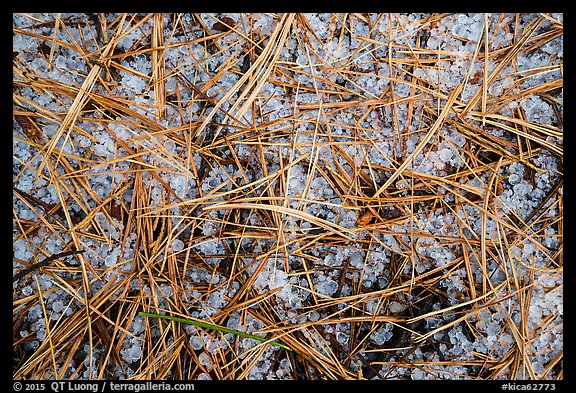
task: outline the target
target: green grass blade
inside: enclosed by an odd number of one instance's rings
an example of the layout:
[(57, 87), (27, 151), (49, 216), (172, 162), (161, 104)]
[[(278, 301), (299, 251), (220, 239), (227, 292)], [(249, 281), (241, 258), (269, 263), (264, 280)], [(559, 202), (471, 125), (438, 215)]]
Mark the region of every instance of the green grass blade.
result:
[(144, 312), (139, 312), (140, 315), (147, 317), (163, 319), (169, 320), (177, 322), (189, 324), (201, 327), (215, 330), (226, 333), (230, 333), (235, 335), (254, 339), (258, 341), (268, 343), (285, 349), (290, 350), (290, 348), (284, 344), (264, 338), (239, 331), (203, 322), (191, 320), (186, 319), (167, 315), (163, 315)]

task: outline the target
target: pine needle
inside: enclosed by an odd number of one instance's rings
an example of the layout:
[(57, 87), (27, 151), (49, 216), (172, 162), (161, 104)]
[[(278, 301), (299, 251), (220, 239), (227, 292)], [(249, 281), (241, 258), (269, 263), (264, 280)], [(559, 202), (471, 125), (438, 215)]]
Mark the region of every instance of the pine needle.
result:
[(230, 333), (235, 335), (253, 339), (289, 350), (291, 349), (284, 344), (247, 333), (224, 327), (211, 324), (204, 322), (187, 319), (173, 316), (156, 314), (144, 312), (139, 312), (140, 315), (152, 318), (164, 319), (182, 323), (189, 324), (200, 327), (214, 330), (225, 333)]

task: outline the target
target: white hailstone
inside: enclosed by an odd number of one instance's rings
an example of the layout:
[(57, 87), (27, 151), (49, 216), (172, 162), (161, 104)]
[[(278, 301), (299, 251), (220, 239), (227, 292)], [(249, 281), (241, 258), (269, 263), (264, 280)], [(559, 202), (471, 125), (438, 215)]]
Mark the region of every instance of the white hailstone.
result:
[(164, 144), (164, 148), (165, 147), (167, 151), (171, 153), (175, 151), (176, 147), (176, 146), (175, 142), (171, 140), (167, 140)]
[(288, 282), (288, 277), (287, 273), (282, 270), (278, 269), (270, 273), (270, 276), (268, 281), (268, 285), (271, 290), (281, 287), (285, 286)]
[(530, 255), (534, 253), (537, 249), (535, 245), (531, 242), (529, 242), (524, 245), (524, 252), (526, 255)]
[(142, 351), (139, 345), (135, 344), (128, 350), (128, 353), (133, 360), (134, 361), (138, 360), (141, 357)]
[(177, 252), (182, 250), (184, 247), (184, 243), (179, 239), (174, 239), (174, 240), (171, 245), (173, 251)]
[(520, 196), (528, 195), (531, 192), (533, 188), (530, 184), (526, 183), (519, 183), (515, 185), (514, 184), (513, 190), (514, 188), (514, 193)]
[(204, 344), (204, 343), (201, 337), (195, 334), (196, 335), (191, 336), (189, 340), (190, 344), (194, 350), (200, 350), (203, 348)]
[(115, 265), (117, 262), (117, 255), (116, 253), (112, 253), (105, 258), (105, 264), (107, 267), (111, 267)]
[(311, 321), (318, 321), (320, 317), (320, 314), (317, 312), (313, 311), (308, 315), (308, 319)]
[(198, 357), (198, 358), (200, 365), (207, 366), (209, 366), (208, 367), (212, 365), (210, 358), (210, 357), (206, 352), (202, 352)]
[(338, 287), (338, 283), (330, 279), (327, 279), (327, 280), (320, 282), (317, 287), (317, 292), (324, 295), (331, 296), (337, 291)]
[(411, 375), (412, 380), (421, 380), (425, 379), (426, 375), (427, 374), (423, 371), (419, 369), (416, 368), (412, 370)]
[(63, 302), (59, 300), (52, 302), (52, 310), (56, 313), (58, 313), (63, 310), (64, 306)]
[(444, 162), (449, 162), (451, 159), (453, 155), (453, 151), (451, 149), (447, 148), (440, 150), (439, 155), (440, 159)]
[(387, 341), (393, 336), (392, 329), (392, 325), (390, 324), (386, 324), (381, 328), (373, 332), (370, 336), (370, 337), (377, 345), (381, 345), (383, 344)]
[(508, 180), (510, 184), (514, 185), (519, 183), (521, 179), (519, 175), (515, 173), (514, 173), (509, 176)]

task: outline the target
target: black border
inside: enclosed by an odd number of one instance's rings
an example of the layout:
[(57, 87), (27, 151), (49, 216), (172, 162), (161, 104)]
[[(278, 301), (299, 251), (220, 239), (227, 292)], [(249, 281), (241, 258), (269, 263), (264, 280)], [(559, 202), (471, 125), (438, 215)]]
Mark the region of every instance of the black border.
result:
[[(541, 4), (535, 9), (525, 2), (508, 4), (501, 2), (489, 5), (485, 2), (443, 2), (439, 4), (435, 2), (419, 5), (407, 2), (357, 1), (346, 3), (293, 0), (288, 2), (276, 1), (270, 3), (242, 2), (228, 3), (223, 1), (138, 3), (136, 7), (128, 2), (116, 4), (130, 9), (119, 12), (158, 12), (162, 11), (181, 12), (323, 12), (370, 12), (559, 12), (564, 14), (564, 25), (568, 27), (564, 39), (564, 64), (574, 64), (570, 47), (573, 42), (570, 38), (573, 32), (571, 13), (560, 10), (542, 10), (542, 8), (560, 8), (559, 3)], [(563, 363), (564, 379), (559, 381), (434, 380), (430, 381), (415, 380), (351, 381), (162, 381), (167, 384), (188, 383), (194, 385), (194, 391), (205, 391), (215, 389), (260, 389), (267, 392), (275, 386), (297, 389), (370, 388), (416, 388), (445, 390), (453, 389), (459, 393), (468, 388), (481, 388), (487, 391), (503, 391), (502, 384), (512, 383), (517, 386), (515, 390), (536, 390), (538, 385), (542, 391), (553, 391), (545, 388), (546, 384), (554, 384), (556, 391), (565, 391), (574, 379), (573, 353), (568, 349), (574, 341), (571, 334), (573, 315), (564, 313), (564, 348)], [(94, 9), (89, 12), (111, 12), (106, 2), (57, 2), (46, 2), (36, 3), (16, 4), (25, 9), (15, 10), (2, 14), (3, 22), (1, 26), (6, 29), (2, 37), (6, 38), (6, 45), (12, 45), (12, 14), (18, 12), (77, 12), (85, 12), (86, 5)], [(564, 277), (569, 289), (576, 274), (572, 247), (564, 245), (565, 272)], [(574, 196), (569, 180), (563, 187), (564, 198), (568, 203), (563, 206), (566, 217), (575, 217)], [(8, 282), (1, 286), (7, 299), (12, 299), (12, 263), (4, 260), (4, 268), (8, 271), (1, 277)], [(572, 157), (571, 153), (575, 147), (570, 132), (564, 136), (564, 151), (568, 152), (568, 164), (564, 163), (563, 168), (567, 172)], [(13, 378), (13, 367), (1, 367), (2, 379), (8, 383), (2, 385), (16, 391)], [(564, 89), (564, 114), (572, 114), (571, 107), (575, 101), (571, 89)], [(43, 392), (51, 392), (51, 381), (20, 381), (24, 387), (31, 385), (35, 387), (44, 386)], [(2, 353), (12, 353), (12, 334), (3, 334)], [(6, 223), (4, 228), (12, 228), (12, 211), (7, 203), (2, 210)], [(573, 66), (563, 67), (568, 87), (574, 85)], [(12, 302), (3, 301), (5, 322), (9, 319), (12, 325)], [(572, 239), (572, 221), (566, 221), (564, 228), (565, 238)], [(6, 104), (11, 101), (11, 83), (6, 77)], [(98, 384), (100, 393), (105, 381), (70, 381), (75, 384), (83, 382)], [(571, 117), (564, 118), (564, 129), (571, 130)], [(5, 146), (12, 146), (9, 133), (5, 132), (1, 135), (6, 138)], [(11, 202), (12, 186), (11, 182), (4, 190)], [(137, 384), (145, 381), (111, 381), (126, 384)], [(8, 161), (11, 157), (7, 154), (0, 154), (0, 160)], [(7, 121), (12, 129), (12, 116), (7, 116)], [(7, 60), (1, 64), (7, 68), (11, 62)], [(11, 168), (7, 161), (2, 167)], [(11, 51), (5, 50), (4, 55), (10, 55)], [(6, 242), (12, 236), (5, 236)], [(573, 304), (568, 300), (564, 305)], [(573, 179), (569, 174), (565, 179)]]

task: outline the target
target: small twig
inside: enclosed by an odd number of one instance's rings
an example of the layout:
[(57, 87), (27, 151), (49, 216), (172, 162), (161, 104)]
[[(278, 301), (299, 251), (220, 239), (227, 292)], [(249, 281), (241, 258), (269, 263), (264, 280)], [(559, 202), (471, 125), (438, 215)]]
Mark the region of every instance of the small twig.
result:
[(85, 252), (85, 250), (75, 250), (71, 251), (68, 251), (56, 254), (46, 258), (40, 262), (29, 266), (23, 269), (17, 273), (13, 276), (13, 282), (16, 281), (37, 269), (38, 269), (47, 265), (54, 260), (67, 256), (71, 255), (80, 254)]

